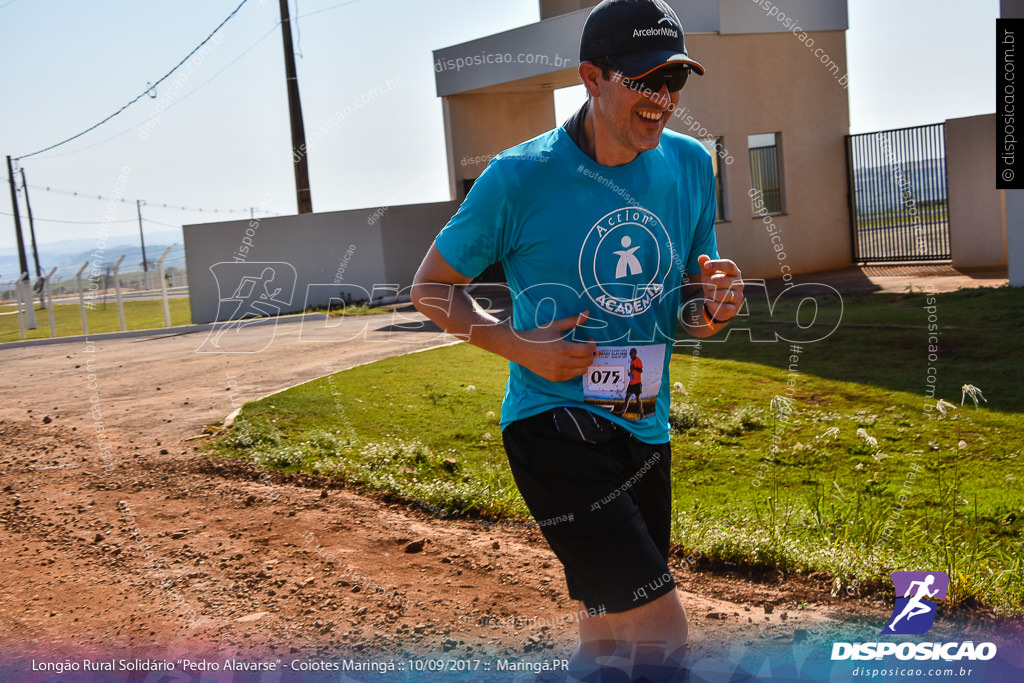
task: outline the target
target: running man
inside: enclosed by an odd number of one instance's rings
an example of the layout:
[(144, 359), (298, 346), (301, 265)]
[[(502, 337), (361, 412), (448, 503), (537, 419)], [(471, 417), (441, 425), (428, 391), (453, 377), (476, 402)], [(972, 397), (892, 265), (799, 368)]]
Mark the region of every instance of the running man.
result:
[(276, 275), (275, 269), (268, 266), (264, 268), (259, 277), (251, 276), (242, 277), (231, 297), (225, 299), (220, 303), (236, 302), (236, 307), (216, 333), (211, 330), (211, 340), (214, 347), (219, 348), (221, 338), (230, 328), (239, 331), (254, 319), (263, 318), (279, 313), (281, 309), (280, 304), (287, 304), (276, 299), (284, 289), (277, 287), (271, 292), (270, 285), (274, 282)]
[[(923, 614), (929, 613), (933, 610), (923, 603), (923, 599), (933, 597), (939, 592), (938, 588), (930, 591), (928, 588), (934, 584), (935, 578), (933, 574), (928, 574), (924, 580), (911, 582), (908, 587), (904, 597), (911, 597), (901, 612), (888, 626), (888, 630), (895, 632), (895, 626), (899, 621), (905, 617), (908, 621), (914, 617)], [(915, 595), (911, 596), (915, 586), (918, 587)]]
[(626, 391), (625, 402), (621, 415), (625, 416), (633, 396), (636, 397), (639, 408), (639, 419), (644, 419), (644, 410), (641, 396), (642, 386), (642, 379), (643, 365), (642, 360), (638, 358), (636, 349), (631, 347), (630, 351), (629, 380)]
[[(719, 257), (715, 235), (716, 195), (711, 156), (698, 140), (664, 129), (690, 72), (704, 74), (704, 68), (687, 55), (682, 27), (674, 11), (663, 0), (604, 0), (590, 13), (581, 38), (579, 74), (590, 98), (565, 124), (497, 155), (486, 167), (457, 212), (433, 242), (414, 279), (412, 298), (416, 307), (446, 331), (509, 360), (509, 378), (501, 416), (504, 446), (517, 484), (535, 520), (569, 519), (541, 527), (546, 539), (564, 567), (568, 591), (592, 617), (580, 620), (580, 644), (570, 663), (570, 679), (580, 680), (601, 670), (631, 681), (658, 667), (679, 668), (687, 639), (687, 618), (668, 566), (671, 500), (668, 414), (671, 388), (668, 367), (678, 323), (697, 338), (712, 336), (736, 315), (743, 301), (740, 269), (733, 261)], [(661, 379), (654, 412), (634, 420), (598, 407), (608, 399), (607, 374), (594, 372), (596, 355), (625, 358), (628, 349), (641, 346), (649, 373), (657, 361)], [(498, 320), (479, 307), (463, 288), (493, 263), (502, 262), (514, 300), (512, 320)], [(663, 670), (651, 679), (669, 680)]]

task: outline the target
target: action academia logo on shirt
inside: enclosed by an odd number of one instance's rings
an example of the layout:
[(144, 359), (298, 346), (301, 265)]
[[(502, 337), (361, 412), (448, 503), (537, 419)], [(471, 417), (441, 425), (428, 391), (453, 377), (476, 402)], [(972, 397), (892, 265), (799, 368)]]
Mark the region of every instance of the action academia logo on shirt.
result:
[(664, 225), (656, 215), (643, 208), (625, 207), (610, 212), (601, 218), (590, 230), (581, 249), (579, 263), (579, 275), (589, 298), (603, 310), (620, 317), (629, 317), (647, 312), (662, 294), (672, 261), (672, 244)]

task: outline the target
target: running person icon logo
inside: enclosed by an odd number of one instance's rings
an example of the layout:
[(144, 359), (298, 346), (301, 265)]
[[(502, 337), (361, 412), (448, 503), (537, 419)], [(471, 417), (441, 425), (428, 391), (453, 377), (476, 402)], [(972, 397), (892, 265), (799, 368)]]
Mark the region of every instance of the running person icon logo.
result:
[[(276, 317), (291, 305), (297, 278), (296, 270), (291, 264), (283, 262), (220, 262), (209, 267), (220, 293), (215, 324), (195, 353), (256, 353), (267, 347), (275, 337)], [(262, 324), (269, 318), (269, 324)]]
[(632, 242), (630, 236), (626, 235), (621, 238), (621, 243), (623, 250), (613, 252), (620, 257), (616, 267), (616, 279), (621, 279), (630, 275), (642, 274), (642, 266), (635, 253), (641, 246), (630, 247)]
[(936, 601), (945, 601), (949, 584), (948, 576), (942, 571), (928, 572), (903, 571), (891, 573), (897, 596), (890, 621), (880, 634), (916, 635), (926, 633), (933, 625), (937, 608)]

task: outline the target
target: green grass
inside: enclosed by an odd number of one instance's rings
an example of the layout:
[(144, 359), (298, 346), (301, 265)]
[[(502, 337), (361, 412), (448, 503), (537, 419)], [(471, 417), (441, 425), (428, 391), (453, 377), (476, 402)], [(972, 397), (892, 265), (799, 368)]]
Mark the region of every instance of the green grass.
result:
[[(789, 366), (790, 346), (782, 341), (771, 343), (760, 341), (780, 337), (795, 340), (819, 340), (801, 344), (800, 373), (919, 395), (920, 404), (940, 397), (959, 402), (962, 384), (972, 384), (984, 389), (989, 409), (1018, 413), (1024, 405), (1024, 351), (1019, 339), (1024, 331), (1024, 289), (1007, 287), (970, 289), (938, 295), (921, 292), (837, 298), (819, 292), (816, 318), (814, 304), (806, 303), (798, 314), (801, 324), (817, 321), (804, 331), (792, 322), (798, 319), (796, 309), (807, 286), (791, 290), (776, 301), (772, 311), (769, 302), (752, 290), (743, 313), (750, 313), (731, 325), (727, 338), (720, 335), (702, 345), (705, 357), (751, 362), (785, 369)], [(935, 360), (928, 363), (929, 336), (936, 336)], [(926, 395), (934, 384), (934, 399)], [(939, 326), (931, 332), (926, 327), (931, 324)], [(929, 383), (929, 365), (934, 369)]]
[(383, 313), (392, 313), (391, 307), (372, 307), (364, 302), (359, 303), (350, 303), (344, 306), (322, 307), (311, 307), (305, 310), (306, 313), (324, 313), (333, 317), (342, 317), (354, 315), (375, 315)]
[[(1008, 614), (1024, 612), (1024, 494), (1024, 432), (1021, 428), (1021, 350), (1015, 334), (1024, 319), (1024, 291), (1001, 289), (938, 295), (935, 304), (941, 330), (934, 398), (926, 398), (927, 318), (925, 294), (861, 297), (844, 301), (842, 325), (824, 340), (804, 344), (791, 371), (789, 343), (750, 343), (749, 334), (735, 329), (726, 342), (677, 347), (672, 363), (672, 377), (686, 388), (673, 394), (674, 542), (720, 566), (831, 572), (838, 590), (892, 589), (886, 574), (897, 569), (946, 571), (952, 578), (950, 599), (962, 605), (986, 605)], [(262, 465), (340, 477), (357, 486), (386, 492), (414, 501), (439, 514), (527, 516), (505, 461), (497, 419), (508, 366), (503, 360), (466, 344), (387, 360), (329, 376), (244, 407), (237, 423), (213, 446), (218, 454), (248, 456)], [(755, 305), (751, 325), (757, 339), (783, 329), (792, 338), (795, 326), (775, 323)], [(989, 402), (959, 407), (963, 384), (980, 386)], [(943, 415), (929, 408), (940, 398), (959, 406)], [(827, 324), (803, 330), (809, 336), (832, 328)], [(784, 301), (775, 308), (776, 321), (787, 315)]]
[(908, 209), (900, 210), (891, 210), (869, 214), (858, 215), (857, 224), (858, 229), (881, 227), (886, 227), (915, 222), (927, 223), (939, 221), (943, 222), (948, 221), (948, 207), (944, 204), (940, 206), (917, 207), (917, 216), (911, 216)]
[[(162, 301), (158, 300), (124, 301), (124, 313), (127, 330), (138, 330), (164, 328), (164, 322)], [(116, 302), (94, 303), (92, 310), (87, 310), (88, 329), (90, 334), (121, 331)], [(57, 304), (53, 305), (57, 337), (81, 335), (83, 331), (79, 305), (75, 304)], [(14, 305), (0, 306), (0, 343), (20, 340), (19, 324)], [(175, 297), (168, 300), (171, 325), (187, 325), (191, 323), (191, 317), (188, 297)], [(26, 331), (26, 339), (41, 339), (50, 338), (49, 311), (36, 308), (37, 329)]]

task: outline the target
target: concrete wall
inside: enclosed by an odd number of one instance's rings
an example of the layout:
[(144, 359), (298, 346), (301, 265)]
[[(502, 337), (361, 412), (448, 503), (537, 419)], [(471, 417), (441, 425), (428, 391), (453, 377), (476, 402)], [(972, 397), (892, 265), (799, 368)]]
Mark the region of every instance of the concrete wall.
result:
[(539, 4), (540, 12), (540, 17), (542, 20), (585, 9), (589, 10), (598, 4), (598, 0), (540, 0)]
[[(754, 0), (668, 0), (670, 4), (679, 16), (686, 32), (757, 33), (784, 32), (798, 26), (807, 31), (844, 30), (848, 28), (847, 0), (832, 0), (825, 2), (818, 0), (772, 0), (765, 9)], [(598, 0), (540, 0), (540, 16), (542, 20), (584, 10), (588, 12), (598, 4)], [(788, 19), (793, 22), (786, 26)]]
[[(704, 129), (712, 137), (721, 137), (734, 163), (723, 163), (727, 202), (726, 220), (717, 227), (720, 251), (737, 261), (746, 277), (767, 278), (782, 276), (781, 266), (787, 266), (792, 274), (812, 272), (847, 266), (852, 262), (849, 227), (844, 137), (849, 131), (848, 92), (805, 44), (790, 33), (747, 35), (700, 34), (687, 37), (688, 52), (708, 68), (705, 77), (691, 77), (681, 95), (679, 107), (670, 127), (698, 137)], [(749, 155), (747, 136), (751, 134), (781, 132), (780, 166), (784, 185), (784, 214), (771, 217), (772, 224), (781, 235), (784, 251), (778, 253), (762, 219), (753, 217)], [(840, 76), (847, 74), (845, 35), (841, 30), (809, 34), (814, 48), (831, 57)]]
[(799, 28), (806, 32), (819, 31), (847, 30), (848, 26), (847, 0), (841, 0), (772, 0), (763, 6), (756, 0), (718, 0), (719, 25), (718, 30), (721, 34), (740, 33), (756, 33), (789, 32)]
[[(308, 307), (324, 306), (345, 287), (353, 299), (359, 299), (361, 292), (381, 298), (409, 285), (416, 269), (433, 239), (458, 208), (458, 202), (438, 203), (268, 218), (257, 221), (245, 221), (183, 226), (186, 264), (189, 274), (191, 315), (193, 324), (229, 319), (235, 304), (221, 304), (220, 299), (231, 297), (241, 275), (258, 275), (262, 268), (259, 263), (288, 264), (275, 267), (285, 291), (278, 297), (280, 313), (298, 312)], [(309, 285), (331, 284), (331, 287), (309, 289)], [(210, 270), (213, 265), (224, 262), (229, 265)]]
[(1007, 264), (1007, 241), (1004, 191), (996, 189), (996, 159), (992, 151), (992, 142), (996, 136), (996, 116), (989, 115), (947, 120), (945, 130), (945, 136), (948, 176), (950, 243), (953, 266), (960, 268), (1002, 266)]
[(575, 69), (578, 65), (580, 35), (589, 10), (584, 10), (434, 51), (434, 60), (436, 91), (438, 96), (445, 96), (498, 85), (508, 90), (507, 84), (537, 76), (544, 76), (562, 69)]
[(555, 127), (554, 99), (551, 92), (470, 94), (456, 95), (445, 98), (446, 125), (449, 129), (448, 145), (455, 165), (453, 169), (457, 181), (478, 178), (492, 156), (508, 148)]

